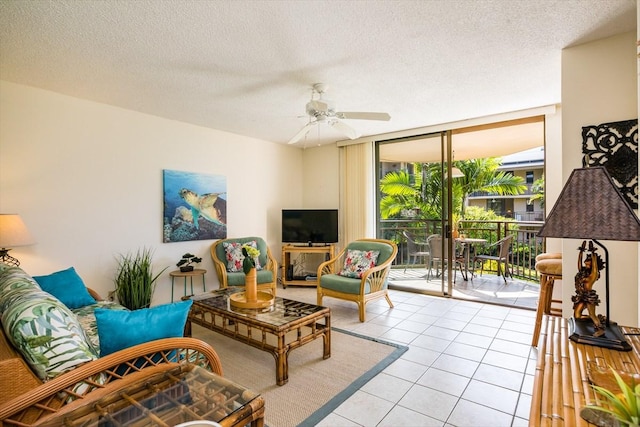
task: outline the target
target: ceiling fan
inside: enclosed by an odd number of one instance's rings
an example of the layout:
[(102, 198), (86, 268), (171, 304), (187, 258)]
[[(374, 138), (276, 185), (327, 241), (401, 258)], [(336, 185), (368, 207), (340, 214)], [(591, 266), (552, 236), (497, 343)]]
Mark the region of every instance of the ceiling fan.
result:
[(389, 113), (369, 112), (342, 112), (336, 111), (333, 102), (323, 98), (323, 95), (329, 87), (322, 83), (313, 84), (311, 100), (306, 105), (306, 112), (309, 117), (309, 122), (297, 133), (289, 140), (288, 144), (294, 144), (304, 137), (309, 132), (311, 128), (320, 123), (326, 123), (345, 135), (351, 139), (355, 139), (360, 136), (356, 130), (349, 125), (342, 121), (342, 119), (374, 120), (385, 121), (391, 120)]

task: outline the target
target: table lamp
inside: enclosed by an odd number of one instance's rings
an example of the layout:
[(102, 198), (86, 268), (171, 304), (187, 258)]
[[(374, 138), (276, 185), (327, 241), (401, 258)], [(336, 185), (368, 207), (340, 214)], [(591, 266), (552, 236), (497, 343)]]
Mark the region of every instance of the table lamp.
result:
[(30, 245), (35, 243), (35, 241), (18, 214), (0, 214), (0, 262), (18, 267), (20, 263), (17, 259), (8, 255), (10, 248)]
[[(586, 267), (598, 270), (594, 282), (599, 276), (599, 269), (605, 268), (606, 317), (593, 320), (595, 309), (600, 300), (593, 289), (589, 291), (588, 298), (583, 298), (587, 294), (580, 283), (586, 275), (580, 270), (576, 275), (576, 294), (572, 299), (574, 303), (574, 315), (570, 320), (570, 339), (576, 342), (612, 349), (628, 351), (632, 349), (616, 323), (610, 321), (609, 296), (609, 256), (607, 248), (598, 240), (631, 241), (640, 241), (640, 221), (615, 185), (607, 170), (602, 166), (576, 169), (572, 172), (557, 201), (537, 236), (544, 237), (586, 239), (603, 249), (605, 256), (604, 266), (600, 257), (596, 253), (597, 248), (589, 243), (590, 259), (584, 263)], [(577, 317), (576, 311), (582, 302), (589, 315)], [(587, 250), (584, 244), (580, 249), (579, 261), (582, 266), (582, 254)]]

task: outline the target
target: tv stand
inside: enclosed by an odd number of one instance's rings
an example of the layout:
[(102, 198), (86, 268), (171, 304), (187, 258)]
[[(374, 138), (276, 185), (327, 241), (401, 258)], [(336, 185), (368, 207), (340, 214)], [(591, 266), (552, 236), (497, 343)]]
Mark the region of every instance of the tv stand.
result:
[(303, 286), (317, 286), (317, 267), (319, 264), (315, 266), (315, 270), (311, 273), (303, 276), (294, 276), (291, 254), (298, 256), (301, 254), (324, 254), (324, 261), (334, 258), (335, 246), (332, 244), (325, 244), (321, 246), (293, 245), (282, 245), (281, 283), (285, 289), (288, 285)]

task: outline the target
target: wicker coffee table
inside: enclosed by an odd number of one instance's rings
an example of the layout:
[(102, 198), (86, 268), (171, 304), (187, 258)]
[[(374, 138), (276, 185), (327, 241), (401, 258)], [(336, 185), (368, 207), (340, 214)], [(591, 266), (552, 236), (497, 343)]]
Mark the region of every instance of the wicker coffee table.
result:
[(323, 337), (323, 360), (331, 356), (331, 340), (330, 319), (331, 313), (329, 308), (283, 298), (276, 297), (273, 306), (260, 309), (239, 309), (231, 306), (229, 296), (244, 289), (242, 288), (226, 288), (191, 297), (193, 304), (186, 323), (185, 336), (191, 336), (191, 322), (272, 354), (276, 360), (276, 383), (283, 386), (288, 380), (288, 356), (289, 352), (319, 337)]

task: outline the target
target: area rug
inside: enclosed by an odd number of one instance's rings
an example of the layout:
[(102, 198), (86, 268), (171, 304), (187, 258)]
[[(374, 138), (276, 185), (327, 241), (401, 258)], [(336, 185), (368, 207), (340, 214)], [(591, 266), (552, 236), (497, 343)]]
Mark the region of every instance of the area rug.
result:
[(313, 426), (328, 415), (351, 395), (405, 352), (407, 347), (333, 328), (331, 336), (331, 358), (322, 360), (322, 339), (317, 339), (291, 352), (288, 359), (289, 369), (289, 382), (282, 386), (276, 386), (274, 357), (270, 354), (193, 324), (192, 336), (212, 345), (220, 357), (225, 377), (259, 393), (265, 398), (265, 424), (271, 427)]

